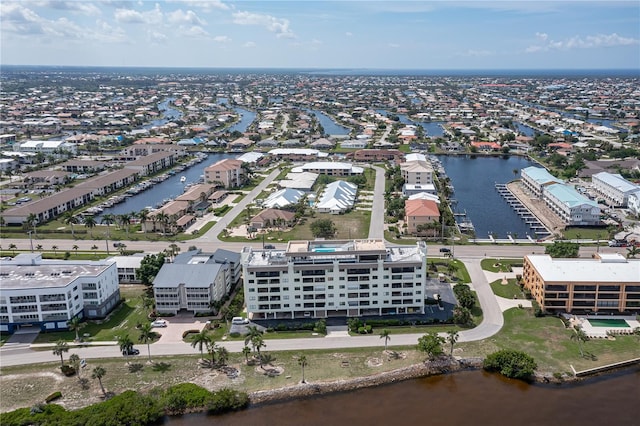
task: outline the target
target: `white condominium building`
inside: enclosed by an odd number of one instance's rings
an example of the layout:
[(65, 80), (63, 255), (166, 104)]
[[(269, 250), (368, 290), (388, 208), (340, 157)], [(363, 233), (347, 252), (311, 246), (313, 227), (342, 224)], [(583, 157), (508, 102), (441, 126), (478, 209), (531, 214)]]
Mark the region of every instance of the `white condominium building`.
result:
[(413, 247), (386, 247), (382, 240), (339, 240), (333, 241), (318, 240), (314, 241), (289, 241), (286, 250), (257, 250), (246, 246), (242, 253), (245, 299), (249, 316), (254, 319), (289, 319), (302, 318), (353, 317), (365, 315), (386, 315), (412, 313), (424, 313), (424, 304), (427, 273), (426, 262), (427, 248), (423, 242), (419, 242)]
[(0, 330), (11, 333), (23, 327), (37, 327), (42, 331), (64, 329), (68, 328), (67, 322), (74, 317), (103, 318), (116, 306), (120, 299), (117, 268), (116, 263), (112, 261), (79, 261), (43, 260), (40, 254), (25, 254), (18, 254), (14, 259), (0, 261)]
[(606, 203), (611, 206), (618, 207), (627, 207), (629, 195), (639, 190), (640, 190), (640, 187), (623, 178), (620, 174), (613, 174), (605, 172), (602, 172), (592, 175), (592, 187), (599, 195), (603, 197)]

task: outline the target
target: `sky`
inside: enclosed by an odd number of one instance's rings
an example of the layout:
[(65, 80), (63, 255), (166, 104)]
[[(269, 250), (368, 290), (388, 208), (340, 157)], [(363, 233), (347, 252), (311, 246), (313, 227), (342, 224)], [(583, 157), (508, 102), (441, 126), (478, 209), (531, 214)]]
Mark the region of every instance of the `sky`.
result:
[(312, 68), (457, 70), (494, 69), (640, 69), (640, 1), (443, 1), (358, 0), (340, 1), (306, 0), (285, 1), (169, 0), (164, 1), (72, 0), (1, 0), (0, 5), (0, 65), (36, 65), (186, 67)]

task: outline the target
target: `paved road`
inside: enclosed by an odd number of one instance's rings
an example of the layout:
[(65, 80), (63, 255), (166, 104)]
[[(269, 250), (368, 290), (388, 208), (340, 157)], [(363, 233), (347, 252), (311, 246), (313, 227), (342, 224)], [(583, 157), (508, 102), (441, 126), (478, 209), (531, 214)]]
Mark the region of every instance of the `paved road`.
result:
[(384, 239), (384, 213), (385, 209), (384, 204), (385, 180), (385, 170), (376, 166), (371, 166), (376, 172), (376, 177), (375, 182), (371, 216), (370, 217), (369, 239)]

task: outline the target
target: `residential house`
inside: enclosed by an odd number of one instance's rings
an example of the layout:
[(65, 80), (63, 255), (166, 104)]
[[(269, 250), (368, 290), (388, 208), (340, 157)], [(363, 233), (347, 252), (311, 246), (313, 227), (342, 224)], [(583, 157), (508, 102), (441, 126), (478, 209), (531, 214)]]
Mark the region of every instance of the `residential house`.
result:
[(295, 218), (295, 213), (289, 211), (270, 208), (265, 209), (250, 219), (250, 226), (259, 229), (275, 227), (290, 227), (294, 224)]
[(245, 171), (242, 165), (244, 164), (241, 160), (233, 159), (223, 159), (212, 165), (205, 168), (205, 181), (208, 183), (218, 184), (225, 188), (233, 188), (242, 186), (245, 183), (246, 175)]
[(437, 202), (433, 200), (416, 198), (405, 201), (405, 224), (407, 225), (406, 232), (412, 235), (422, 235), (435, 236), (438, 232), (440, 216), (439, 208)]

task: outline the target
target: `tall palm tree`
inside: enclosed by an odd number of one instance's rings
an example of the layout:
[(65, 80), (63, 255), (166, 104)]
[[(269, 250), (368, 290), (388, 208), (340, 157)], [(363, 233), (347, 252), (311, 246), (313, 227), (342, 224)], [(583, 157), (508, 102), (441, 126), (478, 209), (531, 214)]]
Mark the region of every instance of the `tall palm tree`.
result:
[(447, 330), (447, 335), (446, 339), (447, 341), (450, 345), (450, 356), (452, 356), (453, 351), (455, 343), (457, 342), (459, 338), (459, 334), (457, 331), (453, 330), (449, 330), (448, 332)]
[(36, 227), (38, 223), (38, 217), (34, 213), (30, 213), (27, 217), (26, 222), (25, 222), (28, 227), (32, 227), (33, 232), (35, 237), (37, 238)]
[(146, 233), (146, 229), (145, 222), (148, 220), (149, 216), (149, 212), (147, 209), (143, 209), (139, 212), (138, 212), (137, 216), (140, 220), (141, 227), (144, 233)]
[(574, 328), (575, 334), (574, 332), (571, 336), (571, 340), (576, 340), (578, 344), (581, 357), (584, 357), (584, 353), (582, 345), (585, 342), (589, 340), (589, 338), (582, 328), (578, 327), (579, 328)]
[(63, 223), (69, 225), (70, 225), (72, 233), (72, 238), (76, 239), (75, 238), (75, 234), (74, 225), (78, 223), (78, 219), (77, 218), (71, 211), (66, 211), (62, 219)]
[(215, 359), (217, 352), (218, 347), (212, 339), (207, 345), (207, 350), (211, 358), (210, 364), (212, 369), (215, 365)]
[(90, 237), (93, 238), (92, 230), (96, 225), (97, 223), (94, 217), (92, 216), (86, 216), (84, 220), (84, 226), (90, 230)]
[(12, 243), (10, 245), (9, 243), (8, 249), (12, 251), (15, 256), (15, 251), (17, 248), (16, 244)]
[(80, 374), (80, 358), (78, 354), (72, 353), (69, 358), (69, 364), (74, 368), (79, 378)]
[(217, 348), (217, 353), (218, 363), (223, 366), (226, 365), (227, 362), (229, 358), (229, 352), (226, 347), (222, 346), (221, 346)]
[(79, 338), (79, 331), (81, 327), (82, 329), (81, 321), (80, 317), (76, 316), (67, 322), (67, 325), (70, 331), (75, 331), (75, 340), (77, 343), (80, 339)]
[(41, 244), (37, 244), (39, 245), (36, 245), (36, 250), (41, 251), (42, 251), (43, 247)]
[(261, 336), (262, 332), (259, 330), (257, 326), (251, 325), (253, 326), (247, 326), (247, 334), (244, 341), (245, 345), (247, 345), (252, 342), (252, 339), (256, 336)]
[(104, 396), (106, 396), (106, 392), (102, 382), (101, 380), (106, 374), (106, 370), (101, 366), (96, 366), (92, 371), (92, 378), (98, 380), (102, 391)]
[(120, 350), (125, 356), (128, 363), (128, 358), (129, 354), (133, 348), (133, 342), (130, 338), (128, 334), (124, 334), (126, 335), (120, 336), (119, 335), (117, 339)]
[(298, 358), (298, 364), (301, 366), (302, 370), (302, 383), (306, 383), (305, 376), (305, 367), (309, 364), (305, 355), (299, 355)]
[(251, 352), (251, 349), (247, 346), (245, 345), (242, 349), (242, 353), (245, 357), (245, 360), (248, 364), (248, 357)]
[(63, 366), (64, 365), (63, 354), (69, 351), (69, 347), (66, 341), (62, 340), (58, 340), (55, 345), (53, 349), (53, 355), (58, 356), (60, 356), (61, 360), (61, 366)]
[(155, 336), (155, 332), (152, 328), (151, 323), (147, 322), (142, 324), (140, 331), (139, 341), (143, 343), (147, 344), (148, 350), (148, 354), (149, 362), (151, 362), (150, 348), (150, 344), (153, 340)]
[(127, 213), (125, 213), (117, 216), (117, 220), (121, 227), (125, 229), (126, 235), (128, 239), (130, 221), (131, 223), (131, 215)]
[(165, 213), (164, 212), (160, 212), (155, 216), (157, 221), (161, 223), (162, 227), (162, 233), (166, 235), (166, 226), (169, 220), (169, 216)]
[(260, 349), (263, 347), (266, 347), (266, 343), (264, 341), (262, 334), (258, 334), (258, 335), (253, 336), (251, 340), (251, 344), (254, 349), (257, 353), (261, 369), (265, 367), (263, 367), (263, 362)]
[(384, 338), (385, 349), (384, 349), (386, 352), (387, 348), (388, 342), (390, 339), (390, 333), (387, 329), (383, 329), (380, 333), (379, 335), (381, 339)]
[(79, 246), (75, 244), (72, 247), (72, 249), (75, 251), (76, 255), (79, 248)]
[(110, 225), (115, 223), (115, 216), (112, 214), (107, 214), (103, 216), (101, 220), (101, 224), (106, 224), (107, 226), (107, 238), (110, 239)]
[(191, 346), (195, 348), (197, 346), (201, 354), (201, 359), (204, 359), (203, 354), (203, 349), (214, 342), (213, 341), (207, 330), (204, 329), (197, 333), (194, 337), (193, 341), (191, 342)]
[(57, 252), (58, 247), (57, 245), (53, 245), (52, 248), (52, 249), (54, 252), (55, 255)]

